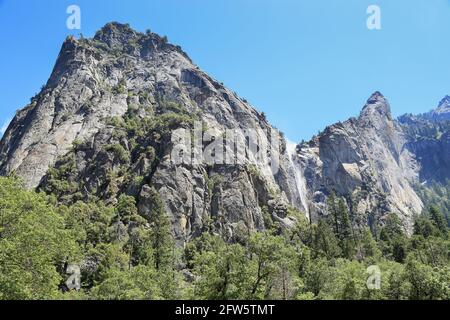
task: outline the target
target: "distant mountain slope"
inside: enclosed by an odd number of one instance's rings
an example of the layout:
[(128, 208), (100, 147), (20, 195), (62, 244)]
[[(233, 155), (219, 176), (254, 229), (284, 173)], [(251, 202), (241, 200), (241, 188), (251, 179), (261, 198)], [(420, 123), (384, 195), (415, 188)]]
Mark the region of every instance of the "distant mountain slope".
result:
[(447, 96), (442, 99), (439, 104), (437, 108), (424, 115), (425, 118), (431, 121), (450, 121), (450, 96), (447, 95)]
[(425, 114), (419, 115), (411, 115), (409, 114), (401, 116), (398, 120), (407, 139), (406, 147), (413, 153), (420, 164), (420, 170), (419, 174), (421, 183), (444, 182), (450, 177), (450, 97), (446, 96), (439, 104), (436, 109)]

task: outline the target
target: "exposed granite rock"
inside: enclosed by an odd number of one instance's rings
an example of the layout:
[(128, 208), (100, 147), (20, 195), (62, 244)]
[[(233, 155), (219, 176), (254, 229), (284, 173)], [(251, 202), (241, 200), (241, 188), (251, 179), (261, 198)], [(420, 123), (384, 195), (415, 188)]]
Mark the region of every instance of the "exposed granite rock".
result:
[(428, 120), (433, 122), (444, 121), (450, 121), (450, 96), (446, 95), (440, 102), (437, 108), (421, 116), (424, 118)]
[[(242, 224), (249, 230), (261, 230), (265, 228), (261, 210), (262, 205), (267, 207), (268, 200), (280, 199), (295, 206), (296, 188), (292, 186), (284, 139), (280, 133), (268, 124), (263, 115), (218, 82), (199, 69), (179, 47), (169, 44), (166, 39), (154, 34), (141, 34), (122, 24), (110, 23), (97, 33), (93, 39), (80, 39), (68, 38), (63, 45), (50, 79), (44, 89), (33, 99), (31, 104), (18, 112), (0, 143), (0, 173), (6, 175), (14, 172), (23, 178), (28, 187), (52, 190), (55, 175), (47, 174), (50, 167), (66, 168), (69, 160), (75, 163), (63, 178), (69, 185), (68, 195), (62, 199), (66, 201), (85, 200), (93, 195), (113, 205), (122, 192), (137, 197), (141, 214), (146, 215), (151, 209), (146, 206), (146, 186), (154, 186), (160, 193), (172, 222), (175, 238), (182, 241), (199, 234), (211, 219), (225, 236), (233, 237), (233, 230)], [(138, 119), (157, 119), (165, 114), (182, 113), (184, 117), (201, 120), (207, 128), (214, 128), (217, 137), (228, 129), (253, 129), (260, 141), (269, 144), (274, 141), (282, 146), (276, 155), (279, 165), (276, 172), (265, 159), (249, 158), (240, 165), (175, 164), (170, 160), (173, 148), (172, 135), (183, 125), (178, 124), (163, 131), (154, 132), (147, 139), (131, 140), (126, 128), (116, 126), (117, 119), (123, 119), (132, 113)], [(221, 180), (209, 191), (208, 181), (219, 175)], [(245, 134), (238, 130), (238, 139), (245, 141)]]
[(310, 142), (298, 146), (298, 155), (307, 185), (311, 219), (316, 220), (327, 213), (327, 198), (334, 191), (338, 196), (345, 197), (353, 213), (358, 215), (363, 224), (371, 224), (382, 220), (383, 216), (390, 212), (396, 213), (401, 217), (407, 230), (411, 230), (413, 214), (422, 212), (422, 202), (411, 187), (411, 183), (417, 178), (418, 165), (412, 154), (404, 146), (406, 141), (402, 132), (392, 118), (389, 104), (380, 93), (376, 92), (368, 100), (359, 117), (327, 127), (321, 134), (313, 138)]
[(433, 182), (445, 183), (447, 179), (450, 179), (450, 96), (446, 96), (439, 104), (436, 109), (425, 114), (419, 115), (415, 115), (407, 114), (399, 117), (398, 122), (406, 136), (407, 142), (405, 147), (413, 153), (420, 164), (419, 178), (422, 184)]

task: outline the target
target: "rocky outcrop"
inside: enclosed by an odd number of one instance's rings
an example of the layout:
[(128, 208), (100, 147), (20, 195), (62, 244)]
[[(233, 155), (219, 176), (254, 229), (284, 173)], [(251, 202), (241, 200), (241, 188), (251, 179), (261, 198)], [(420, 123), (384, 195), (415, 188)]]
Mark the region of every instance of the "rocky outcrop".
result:
[(426, 184), (434, 182), (445, 183), (450, 177), (450, 97), (446, 96), (439, 104), (436, 109), (427, 113), (420, 115), (415, 115), (407, 114), (399, 117), (398, 121), (401, 128), (405, 135), (407, 142), (405, 146), (411, 153), (413, 153), (420, 164), (419, 177), (422, 184)]
[[(108, 203), (115, 203), (120, 193), (135, 195), (142, 215), (147, 215), (150, 208), (146, 203), (146, 188), (152, 186), (157, 189), (171, 218), (175, 237), (181, 241), (200, 233), (211, 221), (224, 236), (232, 238), (237, 227), (247, 230), (264, 230), (263, 208), (271, 208), (269, 201), (296, 205), (297, 189), (292, 183), (293, 178), (282, 135), (267, 122), (263, 114), (257, 111), (231, 91), (199, 69), (179, 47), (169, 44), (166, 39), (153, 33), (143, 34), (132, 30), (128, 25), (110, 23), (97, 33), (93, 39), (75, 39), (71, 37), (65, 41), (48, 83), (26, 108), (18, 112), (1, 141), (0, 174), (5, 175), (15, 173), (23, 178), (29, 188), (37, 187), (58, 194), (63, 201), (85, 200), (94, 197), (103, 199)], [(249, 151), (250, 147), (243, 148), (244, 160), (240, 164), (192, 163), (174, 164), (172, 157), (175, 146), (173, 139), (179, 129), (191, 130), (193, 120), (202, 122), (204, 136), (208, 134), (209, 142), (204, 142), (204, 147), (225, 134), (227, 129), (235, 130), (237, 140), (246, 142), (250, 138), (245, 134), (250, 128), (258, 145), (277, 145), (269, 151), (270, 157), (255, 157)], [(138, 122), (138, 128), (129, 128)], [(279, 212), (268, 212), (276, 216)]]
[(450, 177), (450, 150), (449, 146), (450, 124), (448, 120), (450, 101), (449, 95), (442, 99), (437, 108), (425, 114), (415, 116), (410, 114), (402, 116), (397, 120), (392, 118), (389, 102), (377, 91), (368, 100), (359, 117), (327, 127), (323, 132), (308, 142), (297, 146), (296, 152), (298, 159), (296, 167), (306, 181), (307, 200), (311, 217), (314, 221), (328, 213), (327, 199), (333, 191), (339, 196), (346, 198), (348, 207), (363, 225), (378, 223), (382, 223), (385, 215), (392, 212), (400, 216), (407, 230), (411, 231), (413, 215), (422, 213), (423, 204), (415, 190), (415, 185), (436, 182), (446, 183)]
[(361, 224), (372, 224), (376, 222), (381, 222), (386, 214), (392, 212), (397, 213), (402, 219), (406, 228), (411, 230), (413, 214), (422, 212), (422, 203), (410, 185), (417, 179), (418, 165), (413, 155), (404, 146), (406, 142), (404, 135), (398, 125), (392, 118), (389, 104), (380, 93), (376, 92), (368, 100), (359, 117), (327, 127), (324, 131), (309, 142), (298, 146), (297, 153), (301, 163), (300, 167), (306, 180), (311, 218), (316, 220), (327, 213), (327, 199), (333, 191), (339, 196), (346, 198), (347, 203), (353, 214), (357, 216)]
[(424, 118), (430, 121), (435, 122), (446, 121), (450, 121), (450, 96), (446, 95), (440, 102), (437, 108), (421, 116)]

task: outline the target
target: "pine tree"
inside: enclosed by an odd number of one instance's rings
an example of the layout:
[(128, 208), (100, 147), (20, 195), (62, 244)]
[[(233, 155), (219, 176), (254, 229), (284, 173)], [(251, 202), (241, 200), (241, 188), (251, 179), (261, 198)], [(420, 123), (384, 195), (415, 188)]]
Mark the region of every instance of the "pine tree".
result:
[(403, 230), (402, 225), (400, 220), (396, 214), (389, 214), (386, 220), (385, 226), (382, 229), (380, 233), (380, 238), (383, 243), (383, 254), (388, 257), (393, 257), (395, 261), (402, 263), (405, 259), (406, 255), (407, 236)]
[(324, 254), (328, 259), (336, 258), (340, 256), (341, 252), (339, 245), (339, 241), (336, 237), (332, 229), (326, 221), (320, 220), (314, 228), (314, 233), (313, 242), (312, 246), (316, 255), (320, 254)]
[(430, 218), (426, 215), (420, 215), (415, 218), (414, 225), (414, 235), (420, 235), (426, 238), (431, 237), (429, 236), (435, 235), (439, 232), (438, 228), (434, 225)]
[(165, 269), (171, 266), (173, 258), (174, 243), (171, 231), (171, 225), (166, 213), (163, 203), (158, 192), (152, 187), (150, 190), (150, 198), (152, 210), (150, 214), (151, 232), (150, 236), (153, 250), (154, 257), (153, 261), (157, 270)]
[(334, 230), (335, 235), (338, 235), (340, 230), (339, 229), (339, 215), (338, 210), (336, 204), (336, 196), (334, 191), (332, 191), (327, 201), (328, 206), (328, 210), (331, 215), (333, 220), (333, 224)]
[(368, 229), (367, 227), (362, 230), (360, 243), (361, 249), (362, 258), (367, 259), (368, 257), (372, 257), (376, 258), (380, 255), (380, 251), (374, 238), (369, 228)]
[(446, 224), (444, 216), (441, 213), (438, 207), (434, 206), (431, 206), (430, 209), (430, 217), (433, 222), (439, 230), (443, 235), (446, 235), (448, 231), (447, 224)]
[(339, 239), (339, 246), (341, 247), (342, 251), (344, 257), (351, 258), (354, 254), (355, 240), (354, 242), (352, 226), (349, 213), (347, 206), (345, 202), (342, 198), (336, 199), (336, 196), (334, 192), (332, 192), (328, 199), (328, 209), (332, 219), (332, 223), (334, 228), (334, 232), (335, 236)]
[(352, 228), (351, 223), (347, 206), (342, 198), (338, 200), (338, 214), (340, 226), (340, 230), (339, 235), (341, 239), (348, 239), (352, 237)]

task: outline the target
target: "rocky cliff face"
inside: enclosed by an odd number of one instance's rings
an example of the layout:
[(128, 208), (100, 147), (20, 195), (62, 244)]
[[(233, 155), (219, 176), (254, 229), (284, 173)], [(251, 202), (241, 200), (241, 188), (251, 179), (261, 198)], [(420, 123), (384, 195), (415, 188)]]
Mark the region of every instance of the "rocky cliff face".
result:
[(406, 148), (412, 152), (421, 164), (419, 172), (419, 177), (422, 184), (432, 183), (430, 182), (446, 183), (446, 180), (450, 179), (450, 97), (446, 96), (439, 104), (436, 109), (427, 113), (420, 115), (413, 115), (409, 114), (399, 117), (398, 121), (407, 139)]
[(433, 122), (450, 121), (450, 96), (447, 95), (447, 96), (442, 99), (436, 109), (429, 112), (421, 116), (424, 118), (429, 121)]
[(306, 182), (308, 211), (314, 221), (328, 213), (327, 200), (331, 193), (344, 197), (351, 212), (362, 225), (383, 223), (385, 215), (390, 212), (395, 212), (400, 216), (407, 230), (411, 231), (413, 215), (422, 213), (423, 204), (415, 189), (418, 184), (425, 185), (432, 182), (445, 183), (450, 179), (450, 150), (449, 143), (450, 131), (449, 110), (450, 98), (447, 96), (441, 101), (436, 109), (421, 115), (403, 115), (396, 120), (392, 118), (389, 102), (377, 91), (368, 100), (359, 117), (330, 126), (310, 141), (296, 147), (296, 170), (300, 171)]
[(345, 197), (352, 214), (356, 215), (361, 224), (372, 224), (376, 222), (382, 222), (384, 215), (390, 212), (396, 212), (402, 219), (406, 228), (411, 229), (412, 214), (422, 212), (422, 202), (411, 187), (411, 183), (416, 179), (419, 166), (414, 157), (404, 146), (406, 142), (405, 137), (398, 125), (392, 118), (389, 104), (381, 94), (376, 92), (368, 100), (359, 117), (327, 127), (324, 131), (309, 142), (298, 146), (297, 153), (300, 160), (300, 167), (306, 180), (311, 215), (314, 220), (327, 213), (327, 199), (333, 191), (339, 196)]
[[(411, 229), (412, 215), (422, 210), (422, 203), (410, 185), (420, 180), (425, 162), (421, 162), (405, 124), (392, 119), (388, 102), (379, 92), (370, 97), (360, 116), (331, 126), (307, 143), (298, 146), (287, 144), (283, 136), (266, 121), (265, 117), (231, 91), (199, 69), (179, 47), (169, 44), (166, 39), (152, 33), (144, 34), (136, 32), (126, 25), (111, 23), (98, 32), (93, 39), (66, 39), (48, 83), (29, 105), (17, 113), (0, 143), (0, 175), (15, 173), (23, 178), (27, 186), (56, 194), (60, 202), (86, 201), (100, 199), (111, 204), (115, 204), (121, 194), (134, 195), (141, 215), (152, 215), (154, 189), (159, 194), (171, 219), (175, 237), (181, 243), (211, 227), (228, 239), (237, 239), (240, 233), (263, 229), (273, 220), (288, 228), (295, 222), (288, 207), (295, 207), (314, 220), (327, 213), (327, 199), (332, 192), (346, 198), (348, 206), (361, 224), (381, 223), (387, 213), (394, 212), (400, 215), (407, 229)], [(233, 157), (233, 161), (195, 161), (195, 138), (200, 122), (200, 148), (216, 156), (220, 150), (233, 149), (241, 158)], [(245, 144), (242, 149), (221, 140), (229, 137)], [(174, 162), (176, 154), (189, 161)], [(449, 139), (442, 135), (443, 144)]]
[[(0, 173), (4, 175), (14, 173), (24, 178), (26, 185), (31, 188), (38, 187), (57, 194), (62, 201), (84, 200), (94, 196), (113, 204), (121, 193), (135, 195), (142, 215), (152, 214), (149, 199), (149, 187), (157, 188), (172, 220), (175, 237), (181, 241), (201, 232), (203, 228), (212, 223), (228, 238), (233, 238), (236, 230), (260, 230), (265, 227), (263, 213), (288, 225), (293, 223), (286, 215), (288, 204), (295, 205), (296, 190), (285, 149), (286, 144), (280, 133), (269, 125), (264, 116), (219, 83), (200, 70), (180, 48), (167, 43), (166, 39), (152, 33), (146, 34), (137, 33), (126, 25), (111, 23), (98, 32), (93, 39), (80, 39), (68, 38), (63, 45), (50, 79), (43, 90), (22, 110), (18, 112), (1, 141)], [(211, 142), (224, 135), (226, 129), (235, 130), (236, 140), (248, 142), (243, 151), (245, 159), (237, 164), (191, 163), (174, 164), (171, 157), (176, 144), (173, 138), (180, 129), (192, 129), (194, 121), (202, 121), (202, 132)], [(249, 137), (244, 133), (250, 129), (258, 146), (266, 144), (278, 146), (270, 149), (270, 157), (254, 157), (249, 151)]]

